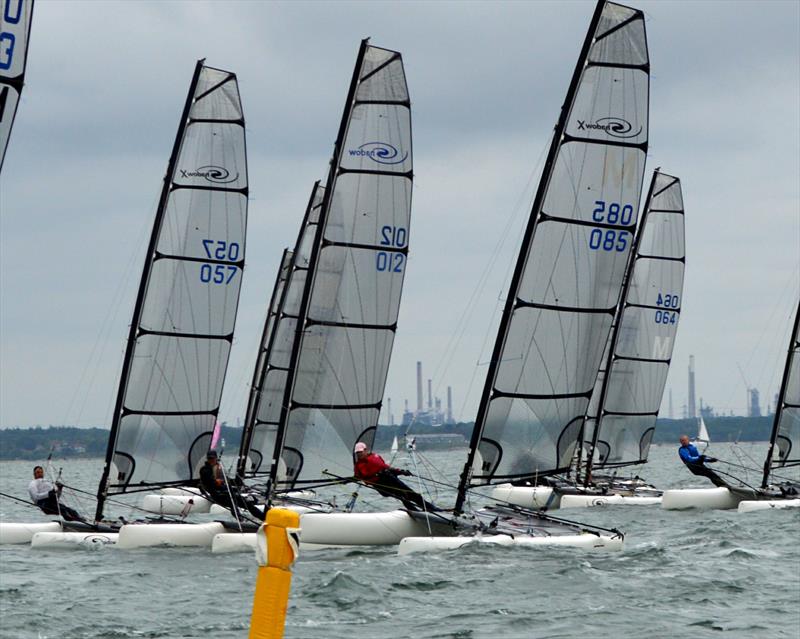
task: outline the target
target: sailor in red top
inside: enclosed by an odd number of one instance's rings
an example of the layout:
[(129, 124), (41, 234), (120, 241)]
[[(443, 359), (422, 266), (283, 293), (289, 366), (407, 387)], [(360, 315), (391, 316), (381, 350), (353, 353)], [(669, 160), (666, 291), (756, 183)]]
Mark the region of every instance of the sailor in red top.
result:
[(355, 457), (354, 472), (355, 477), (361, 480), (384, 496), (392, 497), (401, 500), (407, 509), (412, 510), (439, 511), (437, 507), (430, 503), (425, 501), (421, 495), (414, 491), (396, 476), (401, 475), (407, 476), (411, 475), (410, 471), (389, 466), (380, 455), (371, 452), (364, 442), (357, 442), (354, 448)]

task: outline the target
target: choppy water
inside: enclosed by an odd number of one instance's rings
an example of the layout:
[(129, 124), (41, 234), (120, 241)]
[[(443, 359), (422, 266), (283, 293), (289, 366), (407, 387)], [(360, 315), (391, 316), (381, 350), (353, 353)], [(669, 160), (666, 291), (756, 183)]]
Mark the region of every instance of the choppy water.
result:
[[(469, 548), (445, 553), (397, 557), (394, 548), (319, 551), (302, 554), (295, 568), (285, 637), (308, 639), (392, 638), (396, 637), (474, 639), (480, 638), (665, 637), (800, 637), (800, 510), (739, 514), (735, 511), (675, 512), (653, 507), (610, 508), (561, 511), (560, 515), (626, 531), (626, 550), (605, 555), (564, 549)], [(161, 549), (124, 551), (109, 547), (80, 551), (43, 551), (24, 546), (0, 547), (0, 634), (10, 639), (94, 639), (142, 637), (229, 639), (247, 636), (257, 566), (251, 554), (215, 555), (200, 549)], [(654, 447), (644, 475), (662, 488), (704, 485), (680, 466), (674, 447)], [(0, 465), (0, 490), (23, 496), (33, 463), (13, 462)], [(100, 461), (64, 462), (66, 483), (93, 491), (100, 471)], [(43, 520), (31, 508), (0, 498), (0, 517), (7, 521)], [(451, 472), (463, 462), (462, 452), (428, 454), (428, 459)], [(732, 459), (725, 445), (710, 450), (719, 457)], [(764, 444), (748, 447), (755, 458), (763, 458)]]

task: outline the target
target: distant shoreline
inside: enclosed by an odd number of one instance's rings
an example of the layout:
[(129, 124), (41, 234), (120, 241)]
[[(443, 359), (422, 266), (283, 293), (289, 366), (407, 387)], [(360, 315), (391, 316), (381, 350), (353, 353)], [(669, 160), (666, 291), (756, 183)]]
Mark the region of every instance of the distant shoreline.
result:
[[(110, 429), (95, 427), (56, 426), (41, 427), (36, 426), (0, 429), (0, 461), (41, 461), (51, 454), (57, 459), (92, 459), (105, 457)], [(732, 442), (769, 442), (774, 416), (769, 415), (758, 417), (712, 417), (704, 418), (713, 443)], [(467, 444), (473, 428), (473, 422), (433, 426), (413, 423), (407, 426), (381, 425), (378, 429), (374, 445), (375, 450), (389, 450), (394, 437), (401, 438), (407, 434), (415, 435), (460, 434)], [(658, 419), (653, 444), (675, 444), (681, 434), (695, 435), (697, 431), (697, 419)], [(228, 451), (238, 450), (242, 429), (223, 424), (221, 436)]]

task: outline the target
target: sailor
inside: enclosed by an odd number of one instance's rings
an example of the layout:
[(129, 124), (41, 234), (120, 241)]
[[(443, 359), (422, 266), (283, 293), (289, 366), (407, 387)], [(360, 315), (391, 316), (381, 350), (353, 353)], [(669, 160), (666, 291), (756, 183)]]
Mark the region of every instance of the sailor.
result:
[(712, 470), (704, 464), (719, 461), (715, 458), (700, 454), (695, 446), (689, 442), (689, 437), (684, 434), (680, 438), (679, 456), (692, 474), (709, 478), (712, 483), (718, 487), (728, 487), (727, 482), (720, 477)]
[(380, 455), (371, 452), (364, 442), (356, 442), (354, 449), (355, 458), (354, 472), (355, 477), (361, 480), (384, 496), (395, 498), (403, 502), (407, 509), (412, 510), (438, 511), (440, 509), (425, 500), (420, 494), (414, 491), (402, 481), (398, 479), (398, 475), (407, 476), (411, 475), (410, 471), (389, 466)]
[(224, 469), (220, 463), (217, 451), (209, 450), (206, 456), (206, 462), (199, 472), (201, 493), (212, 502), (232, 511), (238, 507), (243, 507), (260, 521), (264, 519), (264, 513), (260, 511), (252, 501), (244, 498), (239, 492), (236, 486), (229, 482), (225, 476)]
[(35, 466), (33, 470), (34, 479), (29, 484), (29, 493), (32, 501), (37, 506), (45, 513), (49, 515), (59, 515), (66, 521), (84, 521), (82, 517), (74, 510), (59, 502), (63, 487), (63, 484), (56, 482), (55, 486), (49, 481), (44, 478), (44, 469), (40, 466)]

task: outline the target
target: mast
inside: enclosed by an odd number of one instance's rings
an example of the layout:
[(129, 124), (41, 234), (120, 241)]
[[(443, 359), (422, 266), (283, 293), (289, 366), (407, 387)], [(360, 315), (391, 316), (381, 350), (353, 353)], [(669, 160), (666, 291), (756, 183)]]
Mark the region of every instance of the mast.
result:
[(170, 157), (148, 247), (128, 338), (103, 472), (98, 491), (97, 520), (101, 519), (107, 494), (149, 489), (156, 486), (183, 485), (193, 479), (194, 467), (208, 447), (217, 417), (232, 338), (244, 264), (244, 241), (248, 192), (244, 123), (235, 74), (205, 66), (202, 59), (196, 65)]
[[(608, 344), (604, 370), (595, 414), (586, 418), (593, 418), (594, 425), (586, 466), (584, 485), (589, 485), (600, 433), (605, 417), (621, 421), (620, 434), (634, 433), (638, 436), (634, 442), (616, 441), (617, 450), (605, 443), (607, 450), (601, 465), (622, 466), (645, 463), (665, 385), (681, 310), (683, 274), (685, 263), (683, 223), (684, 210), (679, 180), (656, 169), (648, 191), (644, 213), (636, 235), (617, 313)], [(608, 409), (610, 394), (614, 397), (614, 409)], [(621, 337), (624, 331), (628, 333), (623, 344)], [(617, 457), (612, 464), (610, 459), (612, 452)], [(645, 239), (648, 247), (643, 249)], [(631, 450), (625, 449), (626, 442)]]
[[(779, 445), (780, 465), (794, 465), (800, 463), (800, 451), (795, 451), (796, 457), (792, 459), (785, 459), (798, 442), (800, 431), (800, 303), (798, 303), (788, 349), (787, 357), (778, 398), (770, 441), (763, 472), (762, 489), (767, 488), (772, 467), (775, 447), (782, 433), (783, 417), (790, 411), (785, 430), (789, 431), (783, 437), (791, 443), (785, 452)], [(792, 430), (792, 418), (797, 422)], [(794, 435), (794, 443), (787, 435)]]
[[(589, 202), (578, 201), (579, 194), (571, 201), (553, 202), (553, 208), (561, 207), (562, 218), (543, 211), (551, 184), (558, 170), (561, 181), (566, 177), (559, 164), (561, 147), (574, 141), (587, 158), (591, 153), (590, 146), (598, 144), (640, 150), (642, 155), (631, 160), (643, 164), (647, 147), (646, 132), (646, 92), (644, 97), (644, 113), (635, 113), (637, 120), (633, 123), (621, 118), (619, 113), (610, 113), (604, 118), (597, 118), (589, 95), (589, 104), (580, 103), (579, 116), (588, 118), (571, 121), (584, 74), (595, 68), (598, 81), (606, 80), (602, 73), (620, 69), (620, 73), (642, 71), (646, 76), (649, 72), (642, 12), (599, 0), (596, 6), (559, 116), (511, 282), (470, 443), (468, 458), (461, 475), (455, 509), (456, 514), (462, 512), (479, 447), (483, 441), (491, 450), (492, 460), (483, 459), (481, 471), (486, 477), (493, 476), (502, 462), (506, 463), (505, 479), (538, 475), (537, 469), (527, 464), (525, 470), (510, 472), (513, 463), (503, 458), (504, 451), (498, 442), (485, 436), (493, 401), (499, 401), (497, 413), (505, 412), (506, 423), (515, 399), (536, 403), (539, 399), (588, 401), (592, 389), (564, 391), (553, 388), (549, 394), (518, 392), (524, 371), (512, 371), (504, 381), (510, 385), (509, 390), (498, 389), (498, 381), (515, 314), (525, 309), (559, 312), (563, 310), (608, 315), (610, 324), (618, 298), (618, 287), (612, 303), (603, 308), (581, 309), (576, 302), (571, 307), (536, 290), (542, 301), (525, 301), (520, 296), (528, 262), (537, 256), (532, 249), (539, 227), (544, 223), (553, 221), (576, 225), (575, 233), (586, 233), (587, 227), (602, 233), (629, 233), (635, 228), (635, 219), (619, 226), (611, 220), (581, 217), (581, 204), (591, 206)], [(568, 468), (580, 426), (572, 419), (557, 436), (555, 468), (548, 472), (562, 472)], [(632, 176), (626, 174), (625, 178), (639, 183), (622, 195), (632, 199), (615, 198), (616, 213), (622, 205), (638, 208), (638, 194), (641, 188), (641, 175), (636, 179), (635, 169)], [(605, 211), (605, 182), (601, 179), (584, 187), (598, 189), (597, 197), (602, 196)], [(617, 61), (615, 51), (603, 48), (610, 42), (619, 44), (625, 60)], [(620, 153), (618, 170), (625, 169), (624, 149)], [(520, 333), (533, 330), (521, 321)], [(541, 418), (548, 423), (554, 422), (555, 415)], [(523, 355), (523, 362), (530, 354), (530, 343)], [(527, 428), (527, 420), (520, 418), (521, 428)], [(562, 457), (568, 457), (568, 461), (560, 469)], [(581, 422), (585, 411), (585, 405), (579, 414)], [(631, 131), (633, 125), (642, 127), (636, 132)], [(556, 268), (551, 261), (544, 268)], [(627, 34), (631, 39), (619, 42)], [(579, 185), (572, 184), (577, 194)], [(600, 354), (593, 355), (599, 363)], [(498, 423), (505, 419), (499, 414)], [(596, 374), (597, 365), (591, 366)]]
[(30, 37), (34, 0), (21, 0), (14, 2), (6, 0), (0, 12), (0, 172), (1, 172), (6, 151), (23, 87)]
[(352, 448), (359, 439), (371, 445), (377, 425), (396, 326), (408, 247), (412, 173), (410, 104), (400, 53), (372, 46), (365, 39), (360, 46), (335, 144), (309, 263), (306, 288), (298, 306), (298, 321), (287, 374), (286, 390), (282, 402), (268, 487), (268, 499), (278, 482), (290, 488), (298, 483), (318, 483), (352, 473)]

